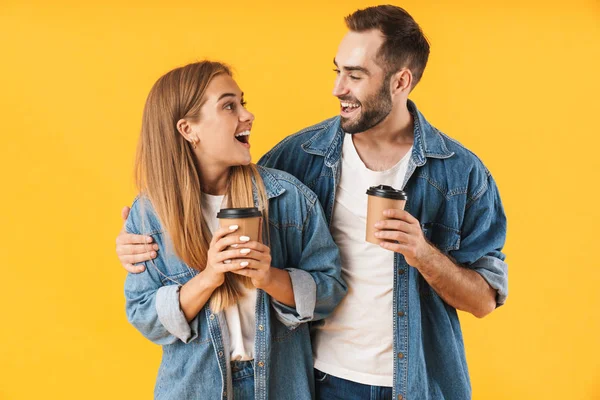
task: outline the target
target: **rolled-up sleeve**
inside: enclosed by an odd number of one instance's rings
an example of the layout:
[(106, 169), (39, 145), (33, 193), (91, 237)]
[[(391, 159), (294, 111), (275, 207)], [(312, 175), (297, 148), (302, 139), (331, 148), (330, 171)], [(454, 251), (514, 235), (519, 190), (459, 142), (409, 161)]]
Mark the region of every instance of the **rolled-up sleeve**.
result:
[(189, 324), (180, 306), (179, 294), (181, 286), (178, 285), (162, 286), (157, 290), (155, 306), (158, 318), (167, 331), (185, 343), (188, 343), (198, 337), (198, 319), (197, 315)]
[(488, 175), (484, 189), (479, 191), (480, 195), (471, 199), (466, 208), (462, 229), (460, 248), (449, 253), (459, 264), (472, 269), (481, 275), (492, 288), (497, 291), (496, 300), (497, 306), (504, 304), (508, 295), (508, 266), (505, 261), (505, 255), (502, 250), (505, 243), (507, 228), (507, 221), (497, 187), (492, 177)]
[(341, 276), (341, 263), (339, 250), (334, 242), (325, 219), (324, 213), (319, 203), (311, 204), (304, 221), (299, 242), (301, 246), (297, 262), (293, 262), (295, 268), (286, 268), (290, 274), (296, 304), (294, 308), (282, 304), (273, 300), (272, 303), (278, 319), (288, 327), (293, 328), (304, 322), (320, 320), (330, 315), (345, 295), (347, 291), (347, 287)]
[(489, 256), (484, 256), (469, 266), (474, 270), (480, 274), (497, 293), (496, 300), (497, 306), (503, 305), (507, 299), (508, 293), (508, 283), (507, 264), (503, 261), (495, 257)]
[(272, 303), (277, 315), (278, 319), (288, 326), (294, 326), (302, 322), (306, 322), (313, 319), (316, 302), (316, 284), (310, 273), (299, 269), (289, 268), (287, 270), (290, 276), (291, 281), (294, 294), (295, 308), (288, 306), (273, 299)]
[[(145, 262), (145, 270), (140, 273), (129, 273), (125, 281), (126, 314), (129, 322), (147, 338), (157, 344), (164, 345), (171, 344), (179, 340), (187, 343), (198, 337), (199, 325), (198, 316), (188, 323), (180, 307), (179, 298), (180, 285), (165, 285), (161, 282), (159, 270), (165, 270), (164, 252), (159, 252), (157, 257), (151, 262)], [(143, 207), (136, 201), (132, 206), (126, 225), (126, 230), (131, 233), (141, 234), (140, 221)], [(160, 234), (151, 234), (156, 243), (161, 247), (162, 241)]]

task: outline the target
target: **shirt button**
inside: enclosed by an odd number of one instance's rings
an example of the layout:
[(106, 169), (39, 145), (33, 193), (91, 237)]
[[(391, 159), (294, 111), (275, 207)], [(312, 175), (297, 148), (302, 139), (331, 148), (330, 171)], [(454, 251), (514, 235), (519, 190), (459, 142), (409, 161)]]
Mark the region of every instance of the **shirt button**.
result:
[(399, 354), (398, 352), (398, 358), (402, 359), (404, 356), (404, 354), (400, 352)]
[(258, 366), (260, 367), (264, 367), (264, 362), (260, 361), (259, 363), (258, 361)]
[(223, 352), (221, 351), (220, 350), (218, 354), (220, 358), (221, 357), (223, 356)]
[(396, 314), (400, 317), (402, 317), (406, 314), (402, 311), (400, 311)]
[(215, 317), (214, 314), (211, 314), (209, 318), (211, 319), (209, 320), (214, 320)]
[(403, 396), (402, 395), (398, 395), (398, 400), (403, 400)]
[(404, 274), (405, 270), (404, 272), (404, 269), (400, 268), (398, 271), (399, 276), (400, 275)]
[(259, 327), (258, 327), (260, 331), (263, 331), (264, 330), (264, 326), (263, 325), (259, 325)]

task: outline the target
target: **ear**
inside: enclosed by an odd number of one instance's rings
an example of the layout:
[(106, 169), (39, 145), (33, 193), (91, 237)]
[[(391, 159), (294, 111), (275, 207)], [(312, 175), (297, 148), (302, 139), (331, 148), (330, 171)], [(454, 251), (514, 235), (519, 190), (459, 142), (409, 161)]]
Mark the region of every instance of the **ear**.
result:
[(193, 132), (192, 128), (189, 122), (185, 119), (181, 119), (177, 122), (176, 126), (178, 131), (185, 139), (186, 140), (191, 143), (194, 143), (194, 139)]
[(409, 93), (411, 88), (413, 79), (411, 71), (407, 68), (403, 68), (399, 71), (393, 75), (390, 81), (391, 87), (391, 91), (392, 95), (393, 95), (405, 92)]

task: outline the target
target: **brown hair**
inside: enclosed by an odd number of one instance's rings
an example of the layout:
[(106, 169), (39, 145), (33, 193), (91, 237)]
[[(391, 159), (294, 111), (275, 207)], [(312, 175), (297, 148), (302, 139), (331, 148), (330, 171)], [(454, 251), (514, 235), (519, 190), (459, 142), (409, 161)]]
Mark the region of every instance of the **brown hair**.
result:
[[(191, 146), (177, 130), (176, 125), (180, 119), (198, 120), (201, 108), (205, 101), (204, 94), (213, 77), (222, 74), (232, 75), (230, 69), (220, 62), (202, 61), (175, 69), (162, 76), (153, 86), (147, 98), (143, 113), (142, 129), (138, 144), (135, 167), (135, 179), (140, 193), (149, 199), (163, 227), (170, 237), (175, 254), (189, 266), (199, 271), (206, 267), (208, 250), (211, 238), (211, 233), (201, 211), (201, 190), (198, 169)], [(258, 205), (263, 213), (263, 221), (268, 221), (268, 202), (263, 183), (255, 164), (231, 167), (226, 197), (228, 207), (254, 207), (253, 187), (255, 183), (258, 194)], [(216, 313), (236, 303), (240, 293), (237, 282), (249, 287), (251, 283), (248, 278), (226, 272), (224, 284), (214, 291), (210, 300), (210, 306)]]
[(422, 76), (428, 59), (430, 48), (429, 43), (415, 20), (402, 8), (391, 5), (380, 5), (356, 11), (345, 18), (346, 25), (351, 31), (362, 32), (374, 29), (381, 31), (384, 36), (384, 41), (378, 52), (378, 60), (389, 76), (402, 68), (407, 67), (413, 75), (413, 87), (418, 83)]

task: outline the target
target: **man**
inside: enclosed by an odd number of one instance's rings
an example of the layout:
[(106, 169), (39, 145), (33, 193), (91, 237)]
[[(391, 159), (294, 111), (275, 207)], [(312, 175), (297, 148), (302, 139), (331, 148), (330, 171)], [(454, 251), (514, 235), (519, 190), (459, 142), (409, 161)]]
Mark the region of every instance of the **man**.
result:
[[(314, 327), (313, 345), (317, 396), (322, 399), (470, 399), (471, 390), (457, 308), (481, 318), (505, 302), (507, 294), (507, 266), (501, 251), (505, 241), (506, 220), (496, 185), (489, 172), (475, 155), (428, 123), (408, 96), (422, 76), (429, 54), (429, 45), (418, 25), (407, 12), (398, 7), (387, 5), (360, 10), (345, 18), (349, 31), (342, 41), (334, 60), (337, 75), (333, 93), (340, 101), (340, 116), (319, 123), (284, 139), (260, 160), (260, 164), (286, 171), (294, 175), (316, 193), (325, 211), (333, 236), (341, 251), (343, 275), (349, 287), (348, 295), (329, 318)], [(380, 183), (402, 189), (408, 194), (406, 210), (387, 210), (376, 227), (382, 243), (378, 246), (365, 242), (367, 189)], [(116, 242), (121, 261), (131, 273), (137, 270), (132, 264), (146, 260), (151, 256), (140, 244), (145, 239), (122, 233)]]

